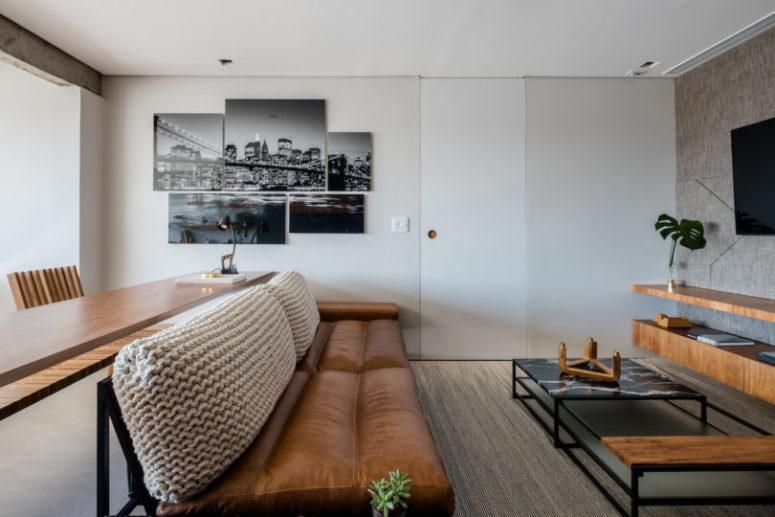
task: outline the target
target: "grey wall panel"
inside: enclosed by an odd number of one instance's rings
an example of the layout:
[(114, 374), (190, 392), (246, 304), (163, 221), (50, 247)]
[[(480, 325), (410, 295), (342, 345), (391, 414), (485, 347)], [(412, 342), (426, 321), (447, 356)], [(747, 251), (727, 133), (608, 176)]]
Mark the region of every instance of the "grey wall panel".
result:
[[(735, 234), (730, 130), (775, 116), (775, 28), (682, 75), (676, 82), (676, 114), (677, 168), (676, 201), (678, 217), (700, 219), (705, 225), (708, 238), (708, 248), (691, 253), (682, 248), (679, 255), (678, 279), (686, 284), (760, 297), (775, 298), (775, 236), (739, 236)], [(682, 306), (681, 310), (686, 316), (718, 328), (775, 343), (775, 326), (708, 310)]]

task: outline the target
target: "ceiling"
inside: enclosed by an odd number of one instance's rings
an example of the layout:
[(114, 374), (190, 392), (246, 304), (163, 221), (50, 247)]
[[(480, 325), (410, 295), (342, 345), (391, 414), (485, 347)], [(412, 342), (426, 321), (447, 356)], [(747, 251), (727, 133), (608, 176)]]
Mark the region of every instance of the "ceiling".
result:
[[(336, 76), (409, 75), (453, 77), (566, 76), (619, 77), (648, 60), (661, 62), (648, 75), (658, 77), (661, 72), (712, 45), (775, 10), (775, 0), (129, 0), (0, 0), (0, 12), (106, 75), (205, 75)], [(234, 64), (222, 68), (217, 59), (233, 58)]]

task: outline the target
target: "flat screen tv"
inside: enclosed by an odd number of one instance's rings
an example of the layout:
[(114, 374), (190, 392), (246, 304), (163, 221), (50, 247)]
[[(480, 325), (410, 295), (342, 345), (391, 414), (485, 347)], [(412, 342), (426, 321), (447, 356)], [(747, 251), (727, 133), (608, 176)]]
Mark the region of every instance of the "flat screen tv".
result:
[(742, 127), (731, 131), (736, 233), (740, 235), (775, 235), (775, 117), (751, 125)]

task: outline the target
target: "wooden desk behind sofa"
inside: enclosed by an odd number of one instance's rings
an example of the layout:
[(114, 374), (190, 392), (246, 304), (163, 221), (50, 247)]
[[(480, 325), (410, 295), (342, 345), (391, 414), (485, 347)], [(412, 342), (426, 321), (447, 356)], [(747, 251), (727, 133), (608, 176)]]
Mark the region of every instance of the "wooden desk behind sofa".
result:
[(230, 285), (176, 285), (174, 278), (108, 291), (12, 313), (0, 314), (0, 420), (61, 389), (110, 363), (117, 352), (125, 343), (120, 338), (145, 328), (149, 335), (165, 327), (159, 322), (227, 293), (268, 281), (275, 274), (271, 272), (248, 272), (246, 281)]

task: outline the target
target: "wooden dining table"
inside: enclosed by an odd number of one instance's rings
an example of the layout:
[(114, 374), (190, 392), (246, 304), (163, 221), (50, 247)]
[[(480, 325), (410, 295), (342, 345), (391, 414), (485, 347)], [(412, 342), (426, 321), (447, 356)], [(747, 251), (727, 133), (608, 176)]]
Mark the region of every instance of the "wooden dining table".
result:
[(132, 333), (146, 328), (227, 293), (268, 281), (274, 272), (246, 272), (246, 279), (232, 284), (203, 283), (199, 284), (176, 284), (176, 277), (93, 294), (69, 300), (0, 315), (0, 389), (23, 380)]

